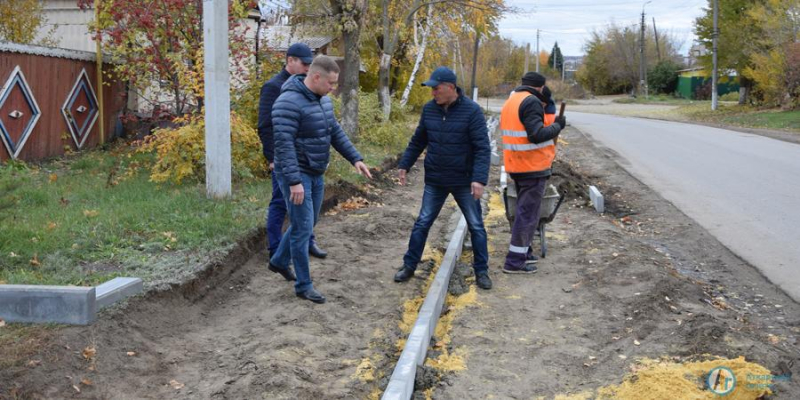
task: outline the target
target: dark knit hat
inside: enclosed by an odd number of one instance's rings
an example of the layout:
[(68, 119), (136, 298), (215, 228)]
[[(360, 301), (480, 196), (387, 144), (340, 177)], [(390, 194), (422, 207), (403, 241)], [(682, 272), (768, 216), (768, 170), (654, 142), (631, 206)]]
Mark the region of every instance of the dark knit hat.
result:
[(528, 72), (523, 76), (521, 81), (523, 85), (534, 87), (541, 87), (545, 85), (546, 80), (545, 76), (542, 75), (536, 72)]

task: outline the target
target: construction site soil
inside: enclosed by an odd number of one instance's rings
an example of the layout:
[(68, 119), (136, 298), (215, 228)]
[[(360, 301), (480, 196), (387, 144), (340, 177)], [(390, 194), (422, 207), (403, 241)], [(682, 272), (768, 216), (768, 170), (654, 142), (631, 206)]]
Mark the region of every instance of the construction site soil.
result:
[[(800, 383), (792, 377), (799, 364), (800, 307), (686, 216), (622, 169), (613, 151), (599, 147), (574, 128), (563, 134), (552, 183), (568, 196), (548, 229), (548, 254), (535, 275), (507, 275), (500, 273), (511, 234), (498, 189), (500, 171), (494, 166), (486, 204), (493, 290), (476, 290), (469, 266), (469, 245), (456, 271), (447, 303), (424, 368), (419, 368), (415, 398), (456, 399), (717, 398), (703, 383), (708, 369), (724, 365), (740, 374), (732, 399), (799, 398)], [(267, 269), (263, 235), (255, 235), (191, 280), (167, 289), (160, 288), (101, 313), (92, 326), (48, 329), (30, 336), (27, 342), (8, 343), (0, 349), (9, 366), (0, 371), (0, 398), (376, 399), (385, 388), (419, 304), (452, 229), (454, 207), (451, 201), (431, 231), (425, 258), (414, 279), (401, 285), (394, 282), (422, 196), (423, 180), (420, 169), (414, 169), (407, 186), (396, 186), (389, 171), (362, 193), (349, 186), (336, 189), (315, 232), (329, 258), (310, 260), (315, 287), (329, 299), (323, 306), (296, 298), (291, 284)], [(606, 214), (598, 214), (588, 204), (586, 184), (596, 185), (605, 195)], [(751, 375), (760, 386), (748, 390)]]

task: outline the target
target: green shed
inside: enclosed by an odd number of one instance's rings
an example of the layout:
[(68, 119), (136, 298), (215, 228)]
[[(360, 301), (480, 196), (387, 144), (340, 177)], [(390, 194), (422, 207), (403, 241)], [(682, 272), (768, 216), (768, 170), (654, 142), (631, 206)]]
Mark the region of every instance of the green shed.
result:
[[(702, 68), (698, 67), (679, 71), (677, 91), (680, 96), (687, 99), (694, 99), (697, 88), (702, 86), (711, 81), (711, 73)], [(728, 75), (724, 76), (720, 76), (717, 89), (718, 95), (723, 95), (732, 92), (738, 92), (739, 88), (738, 77), (734, 75)]]

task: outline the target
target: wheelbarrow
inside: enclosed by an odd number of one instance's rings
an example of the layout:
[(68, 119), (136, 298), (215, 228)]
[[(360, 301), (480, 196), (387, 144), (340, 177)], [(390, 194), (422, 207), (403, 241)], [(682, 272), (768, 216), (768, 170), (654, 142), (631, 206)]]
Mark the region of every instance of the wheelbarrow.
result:
[[(540, 240), (541, 253), (541, 257), (545, 258), (547, 253), (546, 230), (546, 225), (554, 220), (556, 214), (565, 196), (564, 194), (559, 194), (555, 186), (551, 184), (547, 186), (541, 202), (538, 225), (534, 238), (538, 236)], [(517, 206), (517, 200), (516, 185), (509, 179), (510, 183), (503, 188), (503, 196), (507, 219), (512, 226), (513, 224)], [(533, 242), (529, 245), (533, 248)]]

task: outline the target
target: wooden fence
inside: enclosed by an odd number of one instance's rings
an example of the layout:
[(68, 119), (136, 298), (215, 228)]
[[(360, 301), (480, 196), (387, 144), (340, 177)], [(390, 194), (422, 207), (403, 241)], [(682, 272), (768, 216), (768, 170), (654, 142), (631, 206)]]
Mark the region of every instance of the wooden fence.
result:
[[(76, 151), (96, 147), (100, 142), (100, 123), (95, 53), (13, 44), (0, 42), (0, 126), (0, 162), (11, 158), (29, 161), (62, 155), (69, 151)], [(105, 137), (107, 140), (118, 126), (119, 116), (125, 107), (124, 86), (121, 82), (106, 81), (103, 87), (103, 118), (105, 129)], [(113, 65), (106, 61), (103, 65), (104, 77), (108, 77)]]

